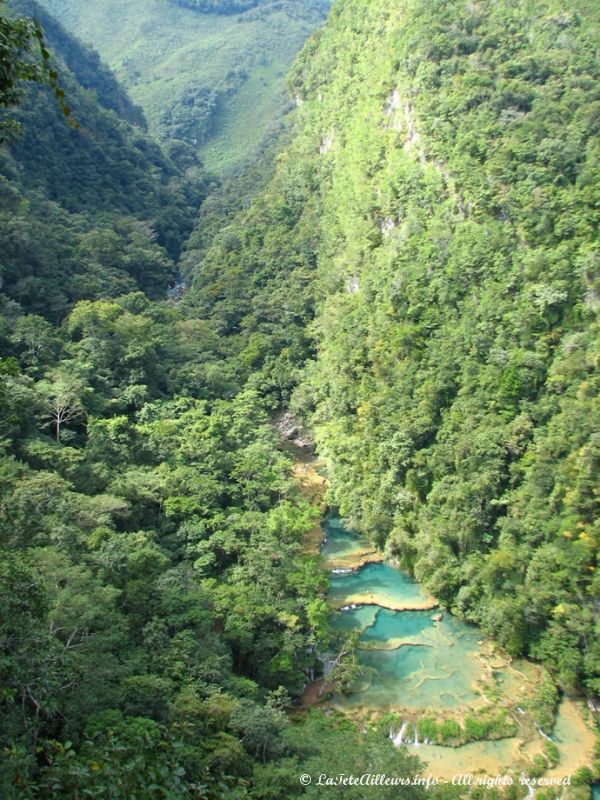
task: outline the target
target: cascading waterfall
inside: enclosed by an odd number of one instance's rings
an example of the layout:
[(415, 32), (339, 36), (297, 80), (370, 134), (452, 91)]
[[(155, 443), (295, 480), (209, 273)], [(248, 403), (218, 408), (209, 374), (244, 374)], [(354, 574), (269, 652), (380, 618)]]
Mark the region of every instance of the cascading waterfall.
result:
[[(401, 727), (396, 733), (391, 726), (389, 732), (389, 737), (393, 742), (395, 746), (399, 746), (403, 744), (417, 746), (421, 744), (418, 738), (418, 728), (416, 724), (408, 721), (402, 721)], [(405, 739), (406, 732), (409, 726), (413, 728), (414, 734), (414, 738), (411, 742), (408, 737)], [(427, 738), (421, 743), (426, 744), (431, 743)]]
[[(530, 783), (527, 783), (527, 791), (526, 800), (528, 800), (535, 797), (535, 791)], [(524, 773), (521, 773), (521, 777), (523, 778), (525, 777)]]
[[(419, 742), (418, 737), (418, 728), (416, 724), (408, 721), (402, 721), (401, 727), (396, 731), (393, 726), (390, 726), (388, 737), (393, 741), (395, 746), (399, 746), (403, 744), (408, 745), (418, 746), (422, 744), (428, 745), (434, 743), (426, 737), (424, 738), (423, 742)], [(412, 726), (414, 731), (414, 741), (405, 740), (405, 734), (409, 726)]]
[(403, 740), (404, 734), (409, 723), (407, 721), (403, 721), (399, 730), (397, 734), (393, 735), (393, 731), (390, 729), (390, 736), (395, 746), (399, 746), (403, 744)]

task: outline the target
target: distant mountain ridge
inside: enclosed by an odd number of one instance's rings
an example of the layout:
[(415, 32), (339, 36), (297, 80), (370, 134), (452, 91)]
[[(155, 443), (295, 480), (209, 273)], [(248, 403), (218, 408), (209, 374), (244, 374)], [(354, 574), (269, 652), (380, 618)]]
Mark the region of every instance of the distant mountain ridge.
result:
[(0, 286), (7, 299), (56, 322), (75, 301), (99, 295), (110, 296), (129, 290), (143, 289), (153, 298), (163, 297), (175, 273), (174, 260), (207, 191), (208, 181), (192, 154), (177, 153), (187, 166), (179, 167), (143, 129), (144, 119), (111, 72), (94, 53), (68, 34), (48, 13), (30, 0), (18, 0), (12, 6), (17, 13), (35, 15), (41, 24), (68, 104), (79, 128), (69, 127), (50, 87), (28, 84), (23, 102), (12, 114), (22, 127), (20, 135), (0, 148)]
[(182, 140), (195, 149), (211, 171), (220, 173), (234, 170), (254, 159), (265, 143), (276, 135), (292, 105), (285, 91), (284, 78), (294, 57), (310, 34), (323, 23), (329, 4), (328, 0), (299, 0), (211, 2), (188, 0), (131, 0), (125, 4), (117, 0), (94, 0), (83, 5), (77, 0), (43, 0), (44, 5), (69, 31), (94, 46), (127, 88), (134, 102), (143, 108), (151, 133), (161, 141)]

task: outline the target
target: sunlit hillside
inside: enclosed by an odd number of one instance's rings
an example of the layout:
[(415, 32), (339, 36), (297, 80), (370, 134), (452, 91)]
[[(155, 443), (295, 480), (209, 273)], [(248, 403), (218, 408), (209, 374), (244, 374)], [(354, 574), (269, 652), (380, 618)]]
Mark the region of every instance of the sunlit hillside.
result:
[(206, 14), (167, 0), (99, 0), (85, 4), (75, 0), (44, 0), (44, 5), (73, 33), (95, 47), (128, 89), (133, 101), (144, 109), (152, 133), (162, 140), (178, 138), (197, 146), (209, 169), (221, 171), (238, 165), (254, 155), (265, 138), (277, 128), (290, 104), (284, 90), (284, 77), (295, 55), (313, 29), (323, 21), (327, 0), (290, 0), (256, 7), (242, 14)]

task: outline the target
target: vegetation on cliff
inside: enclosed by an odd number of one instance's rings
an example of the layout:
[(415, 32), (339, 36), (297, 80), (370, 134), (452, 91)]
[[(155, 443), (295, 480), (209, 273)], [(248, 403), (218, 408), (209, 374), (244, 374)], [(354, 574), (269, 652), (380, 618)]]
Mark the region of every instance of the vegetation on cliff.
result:
[[(598, 216), (598, 13), (583, 1), (567, 11), (555, 2), (480, 4), (468, 10), (461, 3), (398, 3), (335, 3), (325, 29), (316, 33), (298, 58), (287, 83), (299, 106), (295, 135), (278, 157), (278, 170), (269, 188), (200, 255), (190, 297), (233, 341), (259, 344), (254, 364), (278, 388), (297, 384), (293, 404), (315, 429), (319, 451), (328, 460), (332, 502), (354, 524), (395, 557), (457, 614), (480, 624), (513, 654), (526, 654), (547, 663), (564, 687), (598, 692), (599, 639), (592, 606), (597, 595), (598, 483), (598, 260), (595, 251)], [(313, 352), (300, 378), (297, 359)]]
[[(331, 503), (463, 618), (478, 623), (509, 651), (543, 661), (562, 688), (600, 692), (597, 620), (598, 458), (598, 147), (598, 10), (583, 0), (566, 10), (555, 0), (493, 2), (342, 0), (298, 57), (287, 83), (297, 109), (294, 130), (283, 137), (256, 198), (251, 170), (240, 193), (229, 183), (204, 202), (213, 183), (180, 131), (164, 150), (144, 132), (139, 111), (97, 58), (50, 19), (45, 22), (77, 129), (66, 127), (50, 87), (31, 87), (15, 115), (24, 132), (0, 153), (1, 318), (0, 691), (0, 793), (7, 798), (101, 797), (252, 798), (319, 796), (319, 786), (302, 787), (298, 775), (322, 771), (413, 774), (419, 763), (382, 736), (316, 713), (303, 720), (285, 715), (318, 662), (316, 649), (332, 646), (322, 568), (301, 546), (316, 514), (299, 492), (269, 419), (284, 404), (307, 421), (328, 464)], [(150, 85), (155, 51), (141, 41), (144, 59), (119, 65)], [(179, 271), (190, 289), (179, 303), (164, 298)], [(389, 796), (421, 798), (420, 787), (389, 787)], [(284, 13), (277, 5), (248, 11), (240, 29), (257, 15)], [(343, 798), (367, 797), (360, 786), (333, 789)], [(156, 0), (147, 2), (137, 18), (146, 23)], [(192, 90), (199, 103), (212, 103), (199, 85)], [(183, 10), (161, 0), (166, 17)]]

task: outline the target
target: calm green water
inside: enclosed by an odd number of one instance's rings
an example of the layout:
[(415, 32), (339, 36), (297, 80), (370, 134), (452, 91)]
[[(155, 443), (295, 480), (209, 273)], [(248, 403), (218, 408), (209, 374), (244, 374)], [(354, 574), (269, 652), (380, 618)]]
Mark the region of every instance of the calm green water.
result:
[(475, 700), (479, 697), (473, 686), (481, 675), (481, 666), (475, 657), (479, 635), (478, 631), (446, 615), (441, 622), (432, 622), (432, 612), (411, 611), (395, 612), (372, 605), (338, 613), (333, 623), (341, 630), (360, 630), (359, 643), (366, 648), (359, 651), (359, 659), (366, 671), (357, 690), (338, 700), (341, 705), (358, 705), (373, 708), (455, 708)]
[(350, 556), (358, 552), (365, 550), (366, 546), (365, 540), (357, 533), (347, 530), (339, 517), (332, 515), (327, 515), (323, 521), (323, 528), (326, 539), (321, 549), (321, 553), (325, 561), (334, 560), (338, 559), (341, 563), (345, 557)]
[(405, 574), (385, 563), (366, 564), (356, 572), (345, 574), (333, 574), (331, 579), (330, 598), (333, 603), (341, 602), (352, 595), (364, 595), (367, 600), (376, 604), (380, 603), (396, 605), (423, 602), (427, 597), (419, 585)]
[[(333, 575), (329, 599), (337, 606), (357, 595), (373, 595), (375, 603), (338, 612), (333, 624), (342, 631), (358, 630), (361, 647), (359, 658), (365, 670), (354, 691), (338, 699), (338, 705), (379, 709), (390, 708), (455, 708), (477, 699), (476, 683), (481, 675), (481, 666), (475, 656), (481, 634), (475, 627), (466, 625), (447, 614), (438, 622), (432, 621), (436, 611), (393, 611), (377, 606), (377, 597), (388, 597), (398, 604), (421, 600), (426, 597), (419, 585), (408, 576), (389, 564), (367, 564), (356, 572)], [(322, 547), (328, 561), (334, 566), (338, 557), (344, 557), (353, 549), (357, 551), (364, 547), (359, 536), (345, 530), (339, 519), (330, 517), (327, 521), (327, 543)]]

